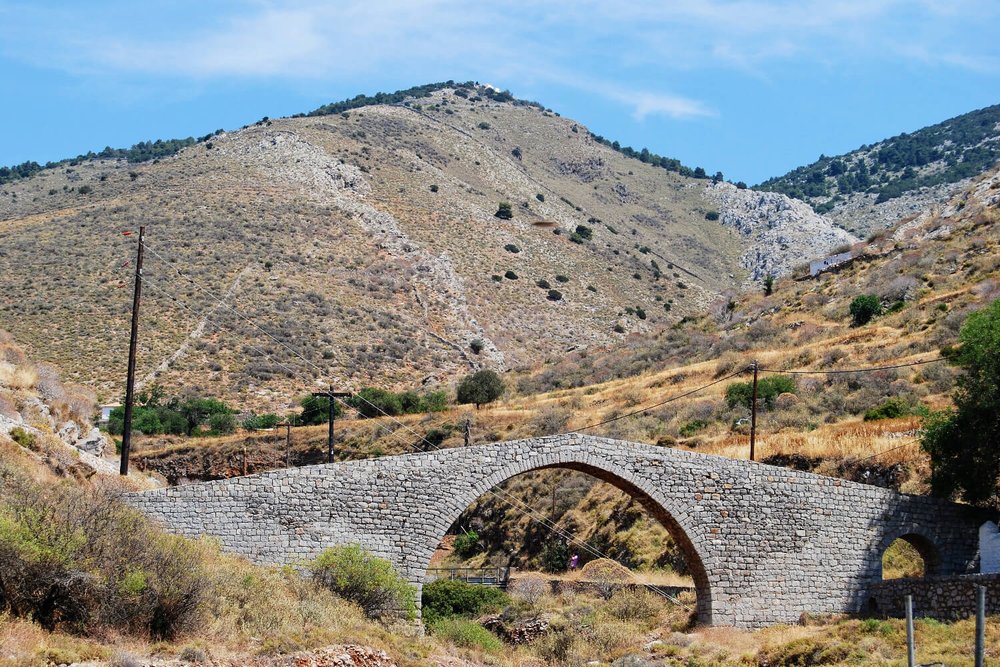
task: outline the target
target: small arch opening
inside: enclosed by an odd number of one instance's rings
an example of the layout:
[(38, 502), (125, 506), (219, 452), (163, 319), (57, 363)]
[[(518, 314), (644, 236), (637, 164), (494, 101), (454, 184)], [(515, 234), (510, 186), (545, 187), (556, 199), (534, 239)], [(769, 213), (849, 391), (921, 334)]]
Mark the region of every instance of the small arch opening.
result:
[(937, 567), (937, 551), (933, 544), (926, 538), (918, 534), (910, 533), (901, 536), (892, 541), (885, 549), (882, 554), (882, 579), (886, 580), (910, 578), (921, 578), (932, 575)]

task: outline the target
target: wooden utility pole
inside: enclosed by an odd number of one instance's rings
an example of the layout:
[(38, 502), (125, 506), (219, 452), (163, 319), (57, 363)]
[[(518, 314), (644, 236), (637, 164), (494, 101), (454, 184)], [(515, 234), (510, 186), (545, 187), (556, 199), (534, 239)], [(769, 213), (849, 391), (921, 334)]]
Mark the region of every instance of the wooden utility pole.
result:
[(285, 458), (286, 460), (286, 468), (291, 467), (291, 422), (287, 420), (285, 424), (286, 430), (286, 440), (285, 444), (286, 454)]
[(139, 311), (141, 298), (142, 268), (144, 248), (144, 226), (139, 227), (139, 239), (135, 271), (134, 290), (128, 363), (126, 393), (123, 426), (120, 466), (120, 474), (124, 476), (128, 474), (131, 433), (134, 397), (134, 383), (135, 377)]
[(751, 415), (750, 448), (750, 452), (749, 457), (751, 461), (755, 460), (756, 423), (757, 413), (758, 389), (758, 363), (755, 359), (752, 364), (753, 373), (752, 390)]
[(329, 390), (325, 392), (312, 392), (313, 397), (326, 397), (329, 399), (328, 408), (328, 463), (333, 463), (334, 457), (334, 434), (335, 412), (335, 402), (336, 398), (347, 397), (353, 395), (349, 392), (335, 392), (331, 386)]

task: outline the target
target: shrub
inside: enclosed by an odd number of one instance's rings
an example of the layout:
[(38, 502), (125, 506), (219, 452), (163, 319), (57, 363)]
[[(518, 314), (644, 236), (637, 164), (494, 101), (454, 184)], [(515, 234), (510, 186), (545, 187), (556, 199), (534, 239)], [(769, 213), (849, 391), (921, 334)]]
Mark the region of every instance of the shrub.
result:
[(454, 550), (456, 554), (463, 558), (468, 558), (474, 555), (480, 551), (479, 534), (474, 531), (469, 531), (456, 536), (453, 545)]
[(437, 193), (439, 190), (439, 186), (436, 184), (432, 184), (430, 187), (430, 191), (433, 193)]
[(520, 249), (517, 245), (513, 244), (507, 244), (503, 247), (509, 252), (514, 253), (520, 253)]
[[(302, 410), (297, 419), (300, 424), (307, 425), (315, 425), (327, 423), (329, 416), (329, 398), (325, 397), (307, 396), (300, 401)], [(335, 419), (343, 415), (343, 408), (339, 401), (334, 401), (334, 415)]]
[(221, 413), (211, 415), (209, 419), (209, 425), (210, 431), (214, 434), (224, 435), (233, 433), (236, 428), (236, 422), (235, 417), (231, 414), (226, 414)]
[(157, 532), (144, 516), (105, 495), (64, 485), (43, 488), (10, 468), (0, 468), (0, 572), (4, 572), (0, 604), (17, 617), (30, 617), (48, 630), (59, 628), (74, 632), (91, 632), (103, 626), (165, 639), (194, 628), (202, 620), (203, 604), (211, 582), (203, 566), (204, 545)]
[(710, 211), (705, 214), (705, 219), (711, 221), (715, 221), (719, 219), (720, 215), (718, 211)]
[(483, 350), (485, 345), (483, 339), (475, 338), (470, 343), (470, 348), (476, 355), (480, 354)]
[(565, 283), (569, 282), (569, 278), (567, 276), (559, 274), (555, 276), (556, 281), (561, 283)]
[(605, 607), (605, 611), (613, 617), (623, 621), (639, 621), (657, 623), (664, 612), (663, 604), (657, 596), (644, 588), (622, 588), (612, 594)]
[(536, 286), (543, 289), (550, 289), (551, 285), (547, 280), (543, 279), (540, 279), (536, 281)]
[(37, 446), (37, 443), (35, 435), (20, 427), (14, 427), (9, 433), (12, 440), (19, 445), (28, 449), (35, 450)]
[(864, 421), (870, 421), (897, 418), (911, 414), (912, 409), (909, 403), (904, 399), (897, 397), (893, 397), (879, 405), (866, 411), (864, 415)]
[(458, 646), (469, 648), (477, 648), (489, 652), (495, 652), (501, 650), (502, 644), (496, 636), (488, 630), (475, 622), (463, 619), (451, 618), (453, 619), (441, 619), (430, 625), (430, 629), (433, 634), (449, 641)]
[(570, 556), (568, 546), (564, 540), (551, 540), (546, 543), (543, 548), (540, 557), (543, 570), (547, 572), (564, 572), (568, 566)]
[(682, 425), (679, 430), (679, 434), (683, 437), (689, 437), (708, 426), (707, 422), (703, 420), (693, 420)]
[(560, 301), (562, 298), (562, 293), (559, 291), (554, 289), (550, 289), (547, 294), (546, 298), (551, 301)]
[(342, 598), (358, 604), (369, 618), (378, 619), (386, 618), (401, 612), (408, 618), (414, 618), (416, 613), (415, 595), (413, 589), (393, 568), (389, 561), (374, 556), (356, 544), (328, 548), (309, 564), (309, 570), (317, 583)]
[[(795, 380), (789, 376), (773, 375), (759, 380), (757, 398), (767, 409), (773, 409), (775, 400), (781, 393), (795, 393), (797, 389)], [(741, 405), (749, 409), (752, 402), (752, 382), (739, 382), (727, 385), (725, 393), (726, 402), (731, 409)]]
[(486, 130), (490, 129), (490, 124), (484, 121), (480, 121), (477, 126), (479, 129)]
[(511, 270), (507, 270), (504, 275), (505, 278), (512, 280), (517, 280), (520, 278), (519, 277), (515, 272)]
[(490, 403), (496, 400), (503, 394), (505, 388), (502, 378), (495, 372), (491, 370), (481, 370), (467, 376), (459, 384), (457, 390), (457, 403), (462, 404), (475, 404), (478, 410), (482, 404)]
[(346, 401), (359, 412), (364, 418), (373, 418), (386, 415), (395, 416), (403, 413), (402, 403), (399, 396), (389, 391), (372, 387), (366, 387)]
[(425, 412), (441, 412), (448, 408), (448, 393), (442, 390), (434, 390), (424, 394), (422, 402)]
[(472, 584), (457, 580), (440, 579), (425, 585), (422, 594), (422, 613), (425, 620), (432, 621), (436, 619), (454, 616), (474, 616), (497, 611), (509, 601), (507, 595), (497, 588)]
[(881, 303), (878, 297), (874, 295), (860, 295), (853, 300), (850, 305), (850, 311), (854, 326), (863, 326), (882, 313), (882, 308)]
[(496, 217), (501, 219), (508, 220), (513, 218), (513, 212), (510, 202), (499, 202), (498, 209), (494, 215)]
[(545, 198), (544, 194), (540, 193), (539, 193), (535, 195), (535, 198), (540, 202), (544, 202)]
[(245, 430), (251, 431), (272, 429), (284, 421), (281, 417), (272, 413), (267, 413), (258, 415), (253, 413), (244, 419), (241, 425)]

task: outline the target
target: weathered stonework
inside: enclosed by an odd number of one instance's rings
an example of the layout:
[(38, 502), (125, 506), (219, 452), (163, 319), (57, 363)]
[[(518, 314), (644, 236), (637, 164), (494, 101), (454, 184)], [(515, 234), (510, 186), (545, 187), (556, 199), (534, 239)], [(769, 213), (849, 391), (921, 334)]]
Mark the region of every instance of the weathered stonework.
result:
[(929, 617), (944, 621), (951, 621), (973, 616), (976, 612), (977, 597), (976, 586), (986, 586), (986, 612), (990, 615), (1000, 614), (1000, 574), (974, 574), (912, 579), (896, 579), (875, 583), (869, 588), (866, 613), (876, 616), (905, 617), (905, 595), (913, 595), (914, 617)]
[(926, 544), (933, 573), (950, 574), (974, 571), (980, 517), (964, 506), (778, 467), (714, 456), (576, 434), (274, 471), (262, 474), (132, 494), (128, 501), (173, 531), (189, 536), (212, 535), (227, 549), (262, 563), (285, 563), (310, 559), (331, 545), (357, 543), (391, 562), (419, 588), (432, 554), (448, 529), (474, 500), (511, 477), (534, 469), (558, 467), (584, 471), (631, 494), (675, 534), (695, 579), (699, 621), (747, 628), (797, 620), (802, 613), (863, 612), (867, 587), (881, 579), (881, 554), (894, 539), (908, 535)]

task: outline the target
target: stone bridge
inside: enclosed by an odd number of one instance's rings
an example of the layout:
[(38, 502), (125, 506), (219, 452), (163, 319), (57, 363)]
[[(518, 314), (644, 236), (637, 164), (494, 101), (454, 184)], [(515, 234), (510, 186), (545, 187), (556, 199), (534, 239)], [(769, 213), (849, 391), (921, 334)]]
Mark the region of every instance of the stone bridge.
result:
[(275, 471), (261, 474), (131, 494), (129, 502), (173, 531), (191, 537), (206, 535), (217, 537), (225, 550), (242, 554), (259, 563), (301, 562), (334, 545), (355, 543), (392, 562), (419, 590), (432, 554), (456, 519), (478, 498), (514, 475), (545, 468), (567, 468), (588, 473), (629, 493), (672, 532), (682, 549), (696, 585), (698, 622), (747, 627), (797, 621), (802, 613), (855, 612), (865, 610), (867, 586), (880, 580), (883, 550), (897, 538), (906, 538), (923, 553), (930, 575), (975, 572), (980, 516), (965, 506), (788, 469), (715, 456), (575, 434)]

